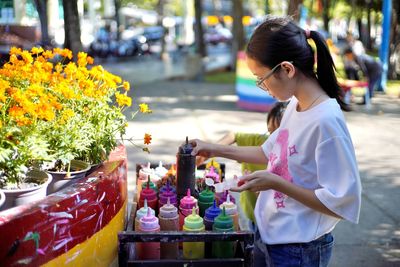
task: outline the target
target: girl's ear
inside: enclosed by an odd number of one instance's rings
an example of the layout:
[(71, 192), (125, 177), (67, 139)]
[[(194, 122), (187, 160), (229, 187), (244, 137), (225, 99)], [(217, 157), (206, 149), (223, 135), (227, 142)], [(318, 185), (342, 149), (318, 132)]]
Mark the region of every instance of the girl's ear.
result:
[(293, 78), (296, 72), (296, 70), (293, 64), (291, 64), (293, 63), (288, 61), (284, 61), (281, 63), (281, 67), (284, 71), (288, 77), (289, 78)]

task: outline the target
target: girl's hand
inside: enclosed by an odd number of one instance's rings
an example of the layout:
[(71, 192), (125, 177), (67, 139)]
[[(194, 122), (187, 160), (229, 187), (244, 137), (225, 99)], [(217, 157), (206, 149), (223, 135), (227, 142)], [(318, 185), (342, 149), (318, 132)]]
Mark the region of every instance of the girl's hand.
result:
[(200, 156), (205, 158), (206, 159), (213, 157), (212, 149), (213, 145), (213, 144), (202, 141), (198, 139), (192, 139), (194, 140), (189, 140), (189, 143), (191, 143), (193, 147), (192, 155), (195, 156)]
[(275, 189), (275, 188), (278, 183), (278, 182), (282, 180), (282, 178), (268, 171), (264, 170), (260, 171), (256, 171), (252, 173), (248, 174), (246, 174), (240, 178), (240, 180), (237, 186), (230, 189), (232, 191), (237, 192), (241, 192), (247, 190), (255, 192), (268, 190), (271, 189)]

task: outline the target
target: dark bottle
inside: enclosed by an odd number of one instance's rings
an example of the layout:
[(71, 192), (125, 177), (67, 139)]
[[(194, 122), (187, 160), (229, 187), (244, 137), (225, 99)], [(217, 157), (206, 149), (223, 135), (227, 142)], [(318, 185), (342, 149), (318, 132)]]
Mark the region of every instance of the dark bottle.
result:
[(185, 196), (189, 188), (193, 195), (197, 196), (195, 189), (195, 181), (196, 157), (191, 155), (193, 149), (192, 145), (188, 141), (188, 137), (186, 137), (186, 142), (184, 145), (180, 146), (177, 155), (177, 194), (179, 200)]

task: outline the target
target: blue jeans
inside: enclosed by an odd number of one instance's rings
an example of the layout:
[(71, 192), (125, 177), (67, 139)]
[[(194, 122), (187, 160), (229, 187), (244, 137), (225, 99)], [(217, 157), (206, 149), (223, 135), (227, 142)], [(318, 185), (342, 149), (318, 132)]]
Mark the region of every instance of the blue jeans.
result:
[(331, 233), (326, 234), (316, 240), (306, 243), (281, 244), (277, 245), (269, 245), (262, 243), (258, 230), (257, 229), (255, 236), (254, 257), (254, 266), (283, 267), (324, 267), (328, 266), (329, 260), (330, 260), (334, 243), (334, 239)]

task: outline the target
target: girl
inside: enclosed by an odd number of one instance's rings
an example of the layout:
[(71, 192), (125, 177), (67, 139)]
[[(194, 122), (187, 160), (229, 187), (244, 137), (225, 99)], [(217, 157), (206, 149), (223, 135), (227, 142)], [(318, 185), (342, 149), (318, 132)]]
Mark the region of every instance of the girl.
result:
[[(268, 169), (254, 172), (241, 178), (244, 184), (230, 190), (241, 192), (245, 190), (260, 191), (254, 212), (257, 224), (255, 254), (255, 266), (327, 266), (332, 252), (333, 240), (331, 232), (342, 218), (357, 224), (359, 216), (361, 197), (361, 185), (353, 145), (341, 109), (350, 110), (341, 99), (341, 91), (336, 80), (332, 58), (324, 40), (317, 32), (302, 30), (288, 18), (268, 17), (254, 32), (247, 47), (247, 63), (249, 68), (258, 79), (257, 85), (282, 102), (291, 99), (279, 127), (261, 147), (247, 147), (215, 145), (198, 140), (191, 140), (194, 147), (193, 154), (208, 157), (221, 156), (242, 162), (261, 163), (268, 163)], [(307, 41), (310, 37), (316, 45), (316, 56)], [(318, 59), (314, 73), (314, 58)]]

